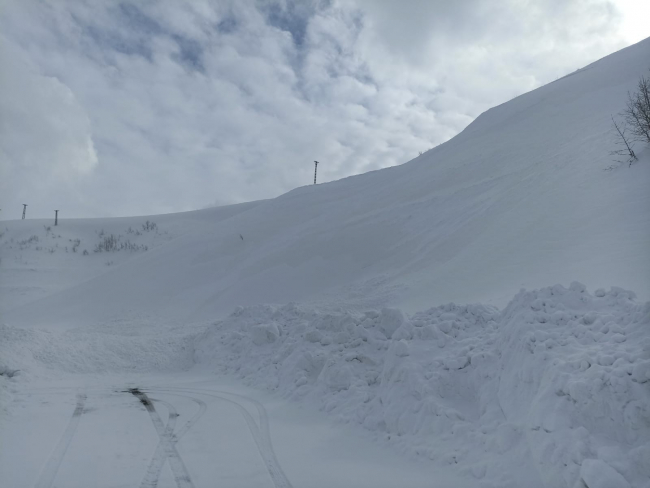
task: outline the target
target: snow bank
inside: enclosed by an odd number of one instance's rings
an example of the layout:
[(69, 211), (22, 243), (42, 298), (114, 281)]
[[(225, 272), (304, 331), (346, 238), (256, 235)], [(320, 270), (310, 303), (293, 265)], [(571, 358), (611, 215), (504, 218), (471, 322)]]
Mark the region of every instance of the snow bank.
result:
[(637, 304), (632, 293), (618, 288), (589, 294), (583, 285), (573, 282), (568, 289), (559, 285), (531, 292), (521, 291), (503, 311), (481, 305), (443, 305), (408, 317), (396, 308), (358, 313), (324, 313), (297, 305), (241, 307), (196, 338), (195, 359), (222, 372), (235, 373), (251, 385), (273, 389), (294, 400), (312, 402), (344, 422), (360, 424), (378, 438), (384, 438), (400, 448), (446, 464), (454, 464), (486, 486), (498, 486), (597, 487), (606, 479), (616, 480), (617, 486), (650, 487), (650, 303)]
[(0, 324), (0, 421), (12, 401), (12, 393), (20, 387), (35, 380), (61, 379), (62, 373), (89, 374), (172, 372), (187, 370), (194, 365), (193, 352), (193, 341), (199, 330), (204, 330), (204, 325), (185, 326), (165, 325), (148, 317), (133, 316), (119, 320), (78, 328), (45, 330), (16, 328)]
[(0, 376), (4, 376), (1, 371), (12, 371), (18, 377), (47, 377), (48, 373), (86, 373), (97, 374), (117, 372), (179, 371), (189, 369), (193, 364), (193, 340), (197, 333), (193, 328), (167, 326), (157, 323), (147, 323), (146, 319), (140, 318), (141, 323), (135, 328), (129, 319), (76, 329), (69, 329), (64, 331), (52, 330), (24, 329), (0, 325)]

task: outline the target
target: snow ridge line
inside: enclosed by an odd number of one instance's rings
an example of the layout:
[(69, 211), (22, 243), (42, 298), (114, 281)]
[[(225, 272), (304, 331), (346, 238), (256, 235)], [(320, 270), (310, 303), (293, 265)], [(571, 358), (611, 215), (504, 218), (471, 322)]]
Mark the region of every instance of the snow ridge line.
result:
[[(156, 430), (160, 437), (160, 442), (163, 446), (165, 458), (169, 460), (170, 467), (173, 473), (176, 483), (179, 488), (195, 488), (188, 471), (183, 461), (175, 447), (176, 441), (172, 434), (175, 423), (175, 418), (178, 416), (173, 408), (169, 410), (171, 431), (164, 425), (160, 416), (153, 405), (154, 400), (150, 399), (147, 395), (136, 388), (126, 390), (136, 397), (142, 403), (149, 414)], [(145, 483), (150, 473), (148, 473), (142, 483)], [(172, 415), (174, 419), (172, 423)]]
[[(258, 402), (250, 398), (228, 392), (224, 392), (216, 390), (206, 390), (198, 388), (180, 387), (155, 388), (160, 392), (177, 391), (200, 394), (216, 398), (231, 404), (241, 413), (245, 420), (271, 478), (276, 488), (293, 488), (293, 486), (282, 469), (274, 450), (270, 437), (270, 432), (267, 413), (264, 407)], [(259, 427), (252, 416), (245, 407), (237, 401), (227, 398), (221, 395), (228, 395), (252, 403), (256, 408), (258, 412), (260, 420), (260, 425)]]
[(77, 399), (76, 406), (67, 427), (47, 462), (34, 488), (50, 488), (53, 484), (59, 468), (73, 438), (82, 414), (84, 410), (85, 402), (87, 397), (85, 393), (77, 393)]

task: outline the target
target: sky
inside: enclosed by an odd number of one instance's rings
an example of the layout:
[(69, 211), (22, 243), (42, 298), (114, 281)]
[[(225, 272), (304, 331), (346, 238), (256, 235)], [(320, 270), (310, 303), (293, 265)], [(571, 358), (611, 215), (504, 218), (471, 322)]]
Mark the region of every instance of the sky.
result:
[(297, 187), (313, 183), (314, 160), (318, 160), (318, 182), (326, 182), (406, 162), (456, 135), (483, 111), (556, 79), (650, 35), (650, 2), (635, 0), (404, 0), (221, 0), (100, 1), (88, 0), (0, 0), (0, 220), (20, 218), (25, 202), (28, 217), (52, 217), (57, 208), (61, 217), (103, 217), (170, 213), (275, 197)]

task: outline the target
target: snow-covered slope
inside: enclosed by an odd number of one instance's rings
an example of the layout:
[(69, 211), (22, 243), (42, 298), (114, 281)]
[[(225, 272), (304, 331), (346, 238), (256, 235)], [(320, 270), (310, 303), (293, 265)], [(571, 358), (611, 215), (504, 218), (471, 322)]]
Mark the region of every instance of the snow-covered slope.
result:
[(83, 283), (174, 239), (183, 235), (200, 232), (208, 226), (254, 207), (263, 202), (250, 203), (184, 213), (154, 216), (105, 219), (61, 219), (56, 227), (53, 221), (44, 219), (0, 222), (0, 314), (41, 298)]
[[(226, 373), (318, 408), (379, 442), (384, 441), (435, 466), (437, 483), (446, 486), (494, 488), (648, 488), (650, 484), (650, 236), (650, 148), (637, 145), (638, 163), (615, 166), (610, 115), (622, 110), (628, 92), (650, 65), (650, 38), (539, 89), (486, 112), (454, 139), (403, 165), (323, 185), (301, 187), (276, 199), (173, 215), (94, 220), (14, 221), (0, 223), (0, 421), (0, 436), (23, 446), (32, 417), (11, 416), (32, 397), (26, 386), (38, 381), (85, 389), (104, 373), (112, 382), (107, 395), (117, 402), (132, 374), (157, 374), (162, 395), (173, 371), (182, 385), (201, 374)], [(38, 455), (18, 455), (32, 471), (56, 444), (56, 433), (50, 428)], [(83, 480), (81, 442), (62, 477)], [(34, 486), (8, 458), (0, 459), (3, 469), (27, 486)], [(208, 434), (198, 430), (191, 441), (203, 445)], [(452, 484), (440, 477), (444, 471), (460, 478)], [(286, 476), (299, 476), (294, 460)], [(188, 390), (213, 397), (215, 390)], [(311, 423), (299, 432), (310, 434)]]
[(163, 316), (210, 318), (230, 312), (236, 306), (263, 302), (320, 301), (352, 306), (399, 305), (411, 311), (445, 301), (489, 303), (502, 306), (522, 287), (531, 288), (579, 280), (592, 288), (615, 285), (634, 290), (643, 299), (650, 297), (650, 192), (650, 153), (637, 147), (641, 162), (607, 171), (612, 164), (613, 137), (610, 116), (622, 110), (628, 92), (650, 65), (650, 40), (645, 40), (539, 89), (487, 111), (453, 139), (406, 164), (322, 185), (302, 187), (224, 219), (206, 220), (203, 229), (144, 254), (90, 282), (6, 315), (9, 323), (22, 323), (83, 321), (128, 310), (159, 310)]

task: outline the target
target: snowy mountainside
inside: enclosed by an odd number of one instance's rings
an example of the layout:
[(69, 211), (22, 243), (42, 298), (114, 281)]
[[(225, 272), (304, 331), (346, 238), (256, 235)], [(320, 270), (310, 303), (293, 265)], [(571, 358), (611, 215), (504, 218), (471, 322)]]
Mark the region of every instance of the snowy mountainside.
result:
[(455, 138), (406, 164), (326, 184), (299, 188), (169, 243), (87, 283), (81, 288), (68, 290), (7, 316), (12, 323), (37, 323), (56, 301), (56, 310), (48, 315), (48, 323), (82, 321), (100, 314), (108, 316), (124, 310), (153, 309), (168, 317), (206, 319), (229, 313), (234, 306), (299, 301), (347, 303), (351, 307), (373, 307), (391, 304), (412, 311), (441, 302), (480, 302), (503, 306), (520, 287), (533, 288), (579, 280), (594, 288), (615, 285), (634, 290), (643, 299), (650, 297), (650, 260), (644, 259), (650, 246), (650, 150), (637, 147), (641, 160), (633, 166), (604, 170), (612, 165), (613, 136), (610, 116), (623, 109), (627, 93), (648, 69), (650, 39), (600, 60), (575, 73), (487, 111)]
[(103, 274), (110, 270), (182, 235), (198, 232), (210, 225), (257, 205), (259, 201), (239, 205), (177, 214), (121, 218), (93, 219), (65, 219), (62, 215), (55, 227), (53, 220), (39, 219), (29, 219), (0, 222), (0, 313), (77, 285)]

